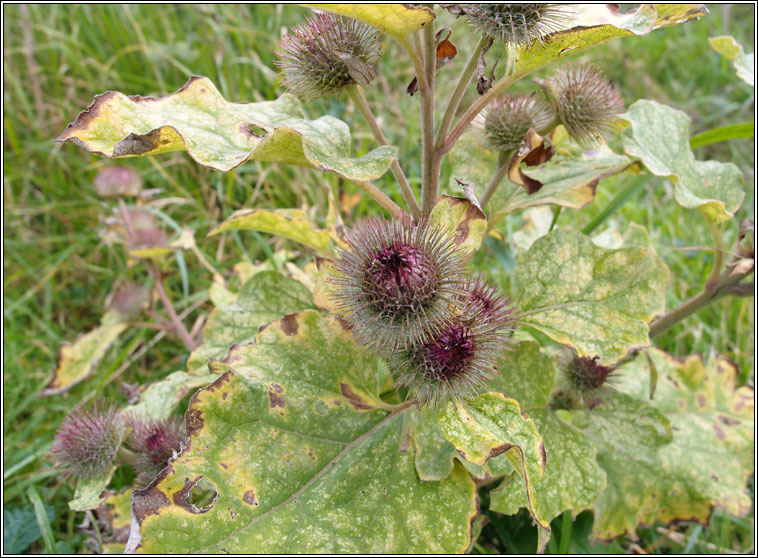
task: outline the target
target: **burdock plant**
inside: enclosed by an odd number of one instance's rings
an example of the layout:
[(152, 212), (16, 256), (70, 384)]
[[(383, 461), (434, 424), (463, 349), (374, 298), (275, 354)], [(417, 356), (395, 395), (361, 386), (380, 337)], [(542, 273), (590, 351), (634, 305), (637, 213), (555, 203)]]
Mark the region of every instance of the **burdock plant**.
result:
[(513, 150), (520, 145), (530, 128), (536, 131), (540, 131), (552, 121), (552, 115), (550, 109), (543, 100), (533, 94), (504, 95), (495, 99), (487, 108), (484, 123), (484, 130), (487, 146), (495, 150), (503, 152)]
[(460, 296), (455, 317), (438, 333), (395, 352), (389, 358), (390, 367), (396, 376), (399, 385), (409, 388), (409, 394), (423, 405), (429, 404), (435, 406), (449, 400), (459, 401), (475, 396), (483, 390), (487, 381), (496, 374), (495, 364), (507, 348), (508, 335), (512, 330), (515, 322), (509, 303), (501, 296), (496, 288), (486, 283), (483, 278), (479, 277), (467, 283)]
[[(637, 101), (624, 114), (620, 95), (598, 69), (565, 61), (617, 37), (638, 35), (705, 14), (702, 6), (650, 5), (622, 12), (614, 5), (494, 4), (443, 6), (466, 19), (458, 23), (438, 5), (378, 4), (321, 4), (317, 15), (288, 31), (278, 46), (282, 98), (248, 103), (228, 101), (208, 78), (194, 77), (179, 91), (161, 99), (104, 94), (60, 136), (94, 152), (117, 156), (156, 155), (185, 148), (196, 162), (221, 172), (259, 172), (262, 162), (297, 165), (311, 175), (285, 175), (310, 184), (308, 199), (329, 199), (328, 208), (243, 208), (216, 227), (203, 245), (166, 243), (148, 214), (123, 211), (119, 229), (132, 258), (147, 257), (160, 300), (145, 315), (157, 317), (163, 307), (192, 355), (151, 390), (140, 390), (145, 408), (169, 408), (200, 385), (186, 407), (187, 440), (177, 422), (132, 422), (126, 452), (115, 449), (124, 427), (114, 428), (112, 413), (93, 421), (75, 416), (66, 421), (54, 448), (58, 462), (85, 475), (109, 470), (114, 452), (140, 469), (139, 485), (131, 487), (132, 521), (127, 551), (150, 553), (275, 553), (448, 554), (473, 549), (480, 495), (491, 512), (512, 514), (525, 507), (540, 532), (531, 534), (544, 551), (555, 519), (590, 510), (594, 515), (592, 539), (633, 538), (637, 523), (707, 520), (713, 506), (748, 514), (752, 504), (743, 487), (752, 469), (753, 393), (726, 359), (679, 361), (654, 348), (647, 351), (657, 371), (635, 352), (650, 346), (657, 336), (715, 299), (752, 292), (753, 245), (746, 226), (736, 259), (723, 237), (744, 196), (739, 169), (725, 163), (697, 161), (689, 149), (689, 117), (651, 100)], [(712, 270), (703, 292), (664, 313), (671, 273), (653, 246), (661, 235), (635, 230), (613, 249), (588, 235), (639, 186), (615, 181), (619, 195), (580, 232), (566, 224), (566, 215), (592, 203), (610, 176), (629, 172), (645, 183), (668, 176), (674, 202), (700, 211), (713, 232)], [(213, 283), (172, 312), (170, 292), (160, 280), (172, 271), (166, 253), (184, 245), (213, 276)], [(561, 123), (574, 141), (588, 146), (614, 130), (616, 120), (624, 121), (623, 139), (588, 151), (562, 139)], [(244, 244), (250, 231), (281, 236), (288, 250), (272, 253), (267, 242)], [(336, 192), (369, 197), (386, 213), (373, 217), (371, 204), (335, 204)], [(343, 97), (321, 117), (307, 101), (339, 95)], [(575, 351), (559, 372), (550, 357), (560, 344)], [(543, 91), (524, 95), (523, 80), (545, 72)], [(89, 349), (102, 333), (128, 326), (107, 321), (83, 346)], [(274, 271), (249, 262), (260, 245)], [(381, 55), (392, 57), (392, 75), (377, 76)], [(163, 219), (171, 203), (138, 208)], [(621, 363), (630, 380), (612, 389), (614, 372)], [(216, 232), (221, 239), (215, 264), (206, 255)], [(229, 261), (230, 245), (244, 248), (244, 262)], [(412, 98), (401, 93), (412, 77), (419, 88)], [(413, 149), (405, 153), (390, 144), (399, 138)]]

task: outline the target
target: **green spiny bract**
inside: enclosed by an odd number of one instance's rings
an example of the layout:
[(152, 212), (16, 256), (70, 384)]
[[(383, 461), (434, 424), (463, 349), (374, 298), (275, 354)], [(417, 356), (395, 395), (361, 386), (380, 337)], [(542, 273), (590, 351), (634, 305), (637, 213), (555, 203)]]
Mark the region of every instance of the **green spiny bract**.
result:
[(554, 75), (546, 79), (544, 85), (546, 94), (553, 109), (570, 136), (581, 144), (588, 145), (595, 144), (604, 136), (613, 132), (613, 123), (624, 107), (623, 100), (618, 92), (599, 70), (590, 64), (572, 64), (558, 70)]
[(454, 315), (453, 307), (465, 283), (463, 273), (464, 257), (449, 236), (425, 223), (410, 224), (370, 217), (358, 223), (346, 236), (348, 249), (338, 249), (339, 260), (335, 264), (338, 274), (329, 280), (334, 286), (333, 298), (358, 341), (384, 354), (415, 344), (436, 334), (450, 323)]
[(549, 35), (561, 29), (563, 24), (572, 13), (566, 6), (555, 4), (471, 4), (469, 5), (460, 5), (460, 12), (464, 14), (467, 22), (473, 27), (492, 38), (506, 43), (531, 46), (535, 41), (541, 42)]
[(91, 409), (81, 408), (73, 410), (66, 418), (57, 431), (50, 451), (54, 462), (62, 471), (65, 477), (77, 480), (95, 478), (106, 474), (113, 465), (126, 433), (125, 422), (112, 406), (107, 406), (101, 402), (95, 402)]
[(540, 130), (550, 122), (552, 118), (549, 108), (544, 101), (532, 94), (519, 94), (515, 95), (504, 95), (495, 99), (488, 108), (485, 117), (484, 130), (488, 147), (500, 151), (505, 151), (517, 148), (521, 144), (530, 128)]
[(377, 75), (377, 67), (381, 54), (381, 37), (379, 32), (371, 27), (353, 19), (326, 13), (321, 13), (294, 28), (280, 40), (278, 54), (282, 59), (274, 63), (282, 70), (282, 84), (292, 93), (307, 101), (331, 96), (354, 84), (365, 86)]
[(515, 319), (511, 305), (496, 288), (488, 284), (480, 275), (468, 281), (459, 297), (455, 318), (446, 327), (433, 337), (393, 353), (389, 358), (389, 363), (399, 386), (408, 387), (410, 395), (422, 405), (438, 405), (448, 400), (456, 400), (476, 396), (485, 387), (485, 382), (495, 374), (494, 365), (508, 346), (508, 334), (513, 330)]
[(616, 367), (599, 365), (597, 357), (580, 357), (572, 352), (571, 356), (565, 358), (562, 366), (566, 387), (590, 408), (602, 403), (611, 395), (612, 389), (610, 383), (616, 371)]

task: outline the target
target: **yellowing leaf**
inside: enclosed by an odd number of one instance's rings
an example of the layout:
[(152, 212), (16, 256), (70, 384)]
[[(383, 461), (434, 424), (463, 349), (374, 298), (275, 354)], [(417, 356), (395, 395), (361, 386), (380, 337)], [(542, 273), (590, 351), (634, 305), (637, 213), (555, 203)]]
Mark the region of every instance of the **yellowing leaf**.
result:
[(648, 324), (657, 315), (664, 311), (664, 294), (670, 278), (667, 266), (652, 250), (641, 247), (607, 250), (597, 246), (587, 237), (580, 234), (555, 231), (538, 239), (525, 254), (520, 255), (513, 281), (518, 306), (522, 312), (520, 323), (539, 330), (561, 343), (574, 347), (581, 356), (598, 357), (601, 364), (610, 364), (621, 358), (632, 349), (649, 345)]
[(408, 42), (409, 35), (423, 27), (435, 18), (434, 11), (424, 6), (413, 6), (398, 4), (306, 4), (306, 6), (328, 12), (349, 17), (365, 23), (378, 29), (382, 32), (405, 44)]
[(191, 353), (187, 364), (189, 373), (195, 375), (206, 374), (208, 361), (223, 359), (232, 345), (248, 343), (253, 340), (260, 327), (285, 315), (309, 308), (314, 308), (311, 294), (303, 284), (273, 271), (264, 271), (256, 274), (243, 285), (234, 303), (224, 307), (214, 309), (209, 317), (204, 330), (204, 341), (196, 350)]
[(287, 238), (306, 245), (315, 250), (321, 256), (331, 256), (330, 244), (331, 234), (327, 231), (316, 229), (311, 223), (304, 211), (293, 209), (275, 209), (271, 210), (263, 209), (243, 209), (235, 212), (225, 221), (210, 231), (209, 237), (230, 230), (254, 230), (268, 233)]
[(141, 395), (139, 401), (122, 409), (122, 413), (149, 419), (163, 419), (169, 417), (178, 404), (192, 391), (208, 384), (215, 380), (217, 376), (212, 374), (198, 375), (191, 375), (183, 371), (177, 371), (148, 386)]
[(486, 217), (479, 207), (464, 198), (442, 195), (432, 211), (430, 217), (431, 226), (440, 228), (452, 236), (456, 245), (465, 252), (472, 253), (478, 250), (484, 238), (487, 224)]
[(115, 467), (114, 467), (106, 473), (101, 476), (79, 480), (75, 489), (74, 498), (69, 503), (69, 508), (74, 511), (84, 511), (97, 508), (101, 502), (103, 494), (112, 477)]
[[(748, 514), (751, 508), (751, 499), (744, 487), (754, 468), (754, 391), (749, 387), (736, 387), (737, 372), (733, 364), (721, 358), (713, 358), (705, 366), (699, 355), (678, 359), (655, 348), (647, 351), (658, 372), (657, 384), (653, 400), (649, 404), (669, 422), (673, 433), (669, 444), (662, 444), (656, 452), (648, 440), (639, 438), (641, 424), (627, 423), (622, 433), (617, 425), (624, 417), (614, 416), (611, 408), (593, 419), (591, 433), (601, 449), (599, 460), (609, 477), (608, 487), (597, 504), (593, 534), (595, 539), (606, 539), (626, 533), (633, 534), (638, 524), (651, 524), (657, 521), (668, 522), (677, 519), (707, 522), (714, 506), (738, 516)], [(617, 385), (621, 398), (649, 400), (650, 376), (647, 358), (640, 354), (636, 360), (619, 370)], [(660, 434), (652, 432), (654, 440)]]
[[(545, 446), (546, 461), (544, 477), (533, 479), (533, 507), (547, 523), (568, 509), (575, 514), (594, 505), (605, 486), (605, 474), (596, 461), (597, 447), (593, 440), (580, 430), (564, 422), (548, 407), (551, 392), (554, 386), (555, 370), (551, 359), (541, 351), (535, 342), (521, 342), (498, 363), (499, 375), (489, 383), (490, 389), (503, 391), (520, 402), (524, 413), (534, 420)], [(522, 486), (516, 482), (507, 480), (490, 493), (491, 500), (490, 509), (504, 514), (515, 514), (519, 509), (531, 507)]]
[(741, 171), (733, 164), (714, 161), (696, 161), (689, 144), (690, 126), (691, 120), (686, 113), (644, 98), (634, 103), (622, 117), (632, 123), (623, 133), (625, 151), (630, 155), (640, 158), (651, 173), (668, 178), (674, 184), (676, 201), (685, 208), (696, 208), (710, 221), (717, 223), (730, 219), (740, 206), (744, 196)]
[(349, 158), (351, 140), (348, 125), (334, 117), (325, 116), (313, 121), (305, 120), (300, 102), (290, 95), (284, 95), (275, 101), (252, 103), (234, 103), (226, 101), (209, 78), (194, 76), (178, 91), (159, 99), (135, 96), (130, 97), (118, 92), (108, 92), (95, 97), (94, 103), (66, 128), (57, 141), (70, 141), (83, 148), (112, 158), (150, 155), (185, 150), (199, 164), (221, 171), (229, 171), (249, 159), (294, 164), (336, 173), (350, 180), (370, 181), (384, 174), (397, 154), (396, 148), (386, 146), (380, 147), (359, 158)]
[(624, 14), (619, 12), (618, 6), (610, 4), (581, 4), (565, 6), (574, 16), (564, 25), (565, 29), (552, 34), (542, 43), (536, 42), (530, 46), (522, 46), (516, 54), (515, 74), (522, 75), (532, 72), (554, 61), (579, 53), (617, 38), (636, 35), (644, 35), (656, 29), (680, 23), (706, 15), (708, 10), (702, 4), (645, 4)]
[(750, 85), (754, 87), (754, 53), (746, 54), (742, 46), (731, 36), (709, 37), (709, 42), (714, 49), (727, 59), (731, 61), (737, 72), (737, 76)]
[[(559, 153), (548, 162), (538, 166), (519, 169), (522, 174), (541, 183), (540, 189), (531, 195), (525, 189), (504, 178), (489, 203), (492, 221), (508, 214), (530, 207), (548, 204), (554, 204), (575, 209), (581, 208), (594, 200), (597, 186), (601, 179), (625, 171), (633, 163), (628, 157), (614, 153), (606, 145), (599, 148), (565, 154)], [(476, 184), (477, 195), (481, 196), (497, 169), (498, 156), (496, 152), (485, 147), (473, 131), (463, 135), (451, 152), (450, 158), (453, 169), (450, 180), (458, 179)]]
[(487, 393), (465, 403), (449, 402), (439, 414), (440, 429), (447, 440), (451, 442), (464, 458), (478, 465), (483, 465), (492, 457), (504, 454), (521, 478), (529, 509), (537, 523), (545, 533), (539, 539), (546, 544), (550, 534), (550, 524), (539, 513), (534, 504), (534, 483), (543, 476), (545, 465), (545, 446), (532, 420), (524, 415), (518, 402), (499, 393)]
[(127, 329), (128, 325), (124, 320), (124, 316), (115, 310), (109, 310), (104, 314), (100, 326), (78, 338), (74, 343), (64, 345), (59, 351), (57, 367), (53, 373), (53, 378), (41, 395), (52, 395), (64, 392), (91, 375), (111, 344), (115, 342), (119, 335)]
[[(261, 331), (254, 344), (234, 347), (225, 361), (226, 371), (216, 382), (193, 397), (187, 415), (189, 445), (147, 489), (135, 491), (133, 499), (134, 525), (128, 549), (151, 553), (373, 553), (462, 553), (470, 543), (470, 525), (477, 512), (475, 484), (459, 464), (444, 481), (420, 482), (414, 466), (415, 446), (407, 415), (416, 410), (409, 406), (390, 406), (380, 401), (377, 357), (358, 347), (335, 320), (326, 320), (314, 311), (305, 311), (272, 323)], [(206, 508), (192, 507), (192, 487), (201, 480), (217, 494)]]

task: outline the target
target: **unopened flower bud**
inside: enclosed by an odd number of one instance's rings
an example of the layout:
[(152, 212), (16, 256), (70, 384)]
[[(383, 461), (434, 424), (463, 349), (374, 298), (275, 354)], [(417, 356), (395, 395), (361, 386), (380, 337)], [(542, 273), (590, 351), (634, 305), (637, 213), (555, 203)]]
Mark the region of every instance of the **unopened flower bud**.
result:
[(462, 275), (464, 256), (456, 247), (452, 239), (440, 230), (431, 228), (425, 223), (406, 223), (395, 220), (389, 221), (379, 218), (369, 218), (357, 224), (345, 237), (349, 248), (337, 250), (340, 258), (335, 265), (338, 275), (330, 279), (334, 286), (333, 298), (358, 341), (383, 353), (390, 353), (399, 347), (406, 347), (427, 338), (443, 329), (453, 318), (453, 307), (465, 281)]
[(496, 40), (511, 44), (531, 46), (535, 41), (541, 42), (549, 35), (561, 29), (571, 14), (571, 10), (565, 6), (556, 4), (461, 4), (456, 6), (455, 14), (464, 14), (467, 22), (473, 27), (484, 34)]
[(71, 411), (57, 431), (50, 451), (56, 466), (62, 469), (64, 476), (78, 480), (104, 476), (113, 464), (126, 432), (125, 422), (115, 409), (100, 402), (96, 402), (91, 409), (81, 408)]
[(365, 86), (376, 77), (378, 64), (381, 54), (381, 35), (374, 28), (350, 18), (324, 13), (320, 13), (292, 30), (280, 40), (278, 54), (282, 59), (274, 63), (283, 70), (282, 83), (291, 93), (308, 101), (331, 96), (354, 84)]
[(485, 117), (484, 129), (488, 147), (498, 151), (505, 151), (517, 148), (521, 144), (530, 128), (540, 130), (550, 122), (552, 118), (549, 108), (544, 101), (532, 94), (519, 94), (515, 95), (506, 95), (496, 98), (487, 109)]
[(558, 117), (570, 136), (578, 142), (585, 145), (592, 145), (613, 131), (614, 121), (624, 108), (621, 96), (601, 72), (590, 64), (581, 65), (572, 64), (558, 70), (555, 74), (545, 80), (545, 90), (549, 101)]

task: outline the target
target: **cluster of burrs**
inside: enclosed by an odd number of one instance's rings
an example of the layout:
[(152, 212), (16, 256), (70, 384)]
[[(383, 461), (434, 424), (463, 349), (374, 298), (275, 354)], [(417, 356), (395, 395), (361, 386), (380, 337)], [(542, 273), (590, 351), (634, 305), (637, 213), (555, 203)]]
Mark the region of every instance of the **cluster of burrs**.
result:
[(51, 450), (53, 460), (65, 477), (78, 481), (106, 476), (114, 467), (123, 464), (130, 465), (134, 471), (137, 483), (145, 486), (165, 467), (171, 457), (180, 450), (185, 437), (184, 423), (177, 418), (149, 419), (117, 412), (115, 407), (96, 401), (90, 408), (81, 407), (72, 411), (63, 422), (56, 433)]
[(487, 109), (484, 121), (484, 131), (488, 147), (497, 151), (505, 152), (518, 148), (530, 128), (544, 136), (559, 124), (563, 125), (570, 137), (582, 145), (587, 146), (596, 144), (613, 132), (616, 118), (624, 109), (623, 99), (603, 73), (592, 65), (573, 63), (559, 69), (542, 83), (545, 99), (540, 98), (536, 93), (504, 95), (494, 99)]
[(437, 405), (449, 399), (460, 399), (476, 395), (495, 372), (495, 365), (504, 352), (515, 321), (514, 311), (506, 299), (480, 276), (471, 276), (466, 267), (466, 254), (459, 249), (450, 235), (426, 222), (390, 221), (379, 218), (368, 218), (358, 223), (346, 236), (347, 248), (338, 250), (340, 258), (335, 265), (337, 273), (331, 279), (333, 300), (357, 341), (387, 359), (398, 386), (408, 388), (409, 394), (421, 404)]

